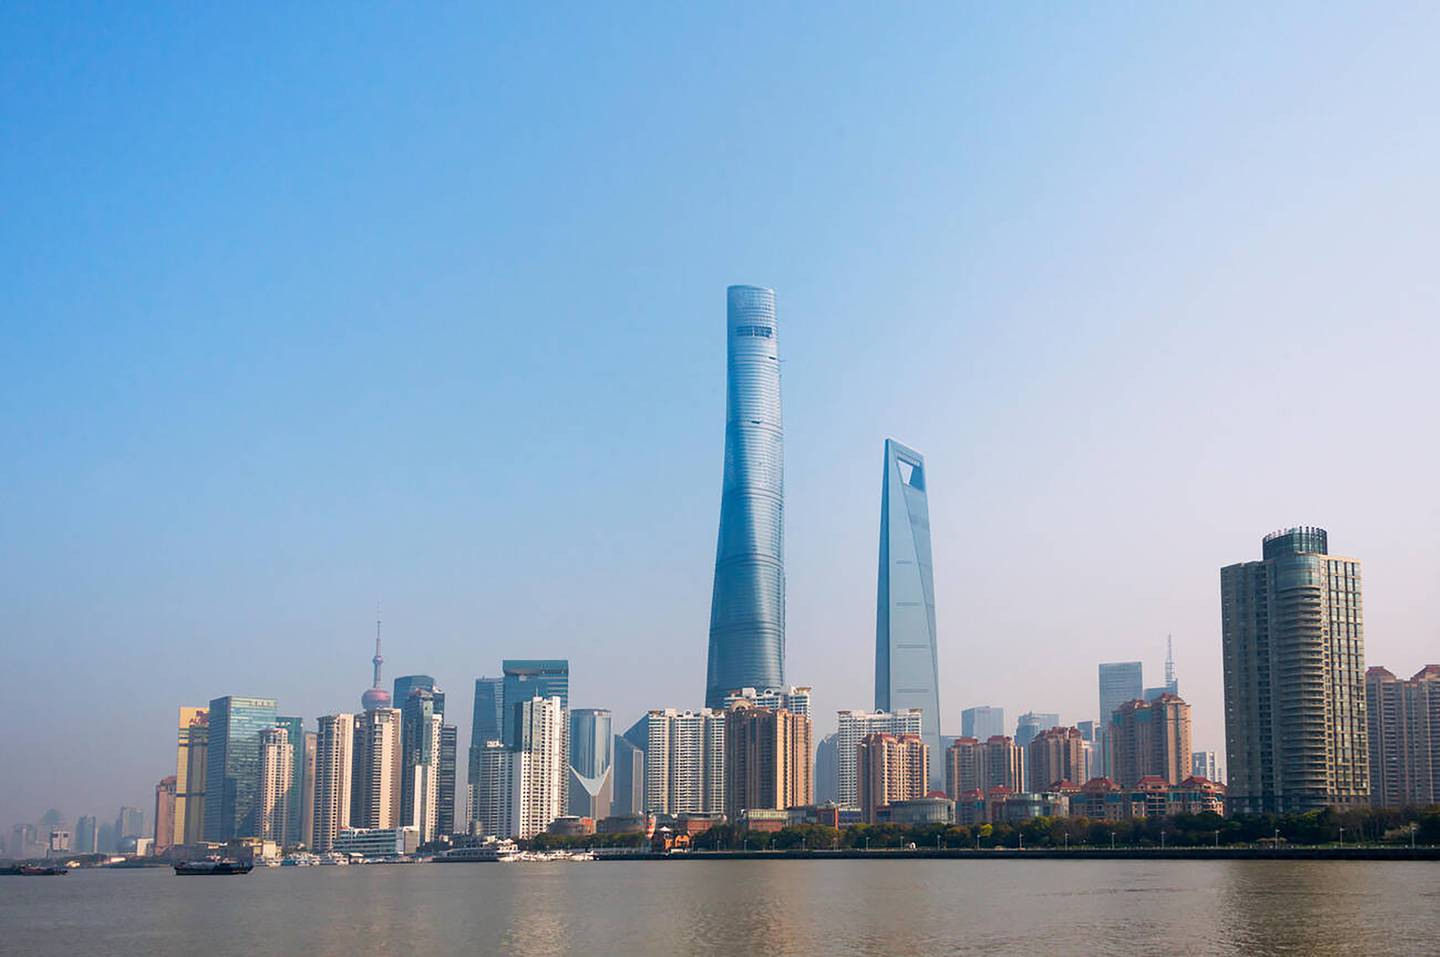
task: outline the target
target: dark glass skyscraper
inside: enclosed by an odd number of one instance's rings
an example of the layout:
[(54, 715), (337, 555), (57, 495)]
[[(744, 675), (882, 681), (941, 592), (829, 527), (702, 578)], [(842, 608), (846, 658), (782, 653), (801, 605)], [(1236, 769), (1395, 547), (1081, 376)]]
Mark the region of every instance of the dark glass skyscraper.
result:
[(944, 764), (940, 740), (940, 709), (938, 683), (938, 656), (933, 575), (924, 456), (889, 438), (884, 445), (884, 469), (880, 531), (875, 669), (875, 705), (877, 712), (916, 708), (922, 711), (922, 737), (930, 749), (930, 787), (944, 790)]
[(705, 706), (720, 709), (728, 692), (745, 687), (761, 689), (784, 687), (785, 623), (785, 581), (783, 551), (783, 432), (774, 290), (744, 285), (727, 288), (727, 395), (722, 494), (709, 641)]
[(472, 732), (470, 740), (467, 770), (467, 782), (472, 788), (479, 785), (479, 761), (487, 740), (503, 741), (503, 679), (498, 677), (481, 677), (476, 679), (472, 712)]
[(392, 707), (403, 710), (407, 699), (412, 691), (418, 689), (424, 689), (432, 692), (434, 700), (434, 712), (438, 714), (446, 714), (444, 691), (437, 688), (435, 679), (428, 675), (407, 675), (395, 678), (393, 684)]
[(516, 708), (538, 695), (543, 698), (556, 697), (560, 699), (562, 709), (568, 709), (568, 659), (544, 659), (540, 660), (503, 660), (502, 665), (503, 676), (502, 697), (502, 741), (509, 747), (515, 747)]
[(614, 741), (611, 712), (603, 709), (575, 709), (569, 712), (569, 727), (568, 810), (570, 814), (599, 819), (610, 816), (614, 789), (613, 771)]
[(206, 779), (204, 840), (222, 843), (236, 837), (256, 836), (258, 832), (256, 804), (260, 765), (260, 732), (276, 725), (276, 701), (272, 699), (227, 696), (210, 701)]

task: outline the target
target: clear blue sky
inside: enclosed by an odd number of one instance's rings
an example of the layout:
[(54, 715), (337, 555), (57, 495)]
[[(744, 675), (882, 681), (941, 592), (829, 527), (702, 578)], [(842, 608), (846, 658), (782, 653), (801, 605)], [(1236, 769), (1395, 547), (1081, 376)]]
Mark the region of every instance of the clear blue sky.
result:
[(1094, 717), (1097, 661), (1142, 658), (1156, 684), (1166, 633), (1174, 633), (1181, 690), (1195, 707), (1196, 746), (1222, 750), (1217, 568), (1258, 555), (1261, 535), (1287, 523), (1325, 524), (1334, 549), (1365, 560), (1368, 658), (1405, 674), (1440, 658), (1440, 512), (1436, 506), (1440, 184), (1440, 14), (1434, 5), (893, 5), (304, 5), (276, 8), (8, 3), (0, 13), (0, 634), (9, 731), (0, 740), (0, 826), (58, 806), (68, 817), (151, 803), (154, 781), (173, 771), (174, 708), (227, 693), (269, 695), (305, 717), (359, 706), (377, 600), (386, 618), (388, 673), (436, 674), (467, 738), (471, 680), (510, 656), (569, 656), (576, 705), (612, 707), (625, 724), (649, 706), (698, 706), (702, 696), (723, 430), (724, 286), (772, 285), (779, 295), (786, 423), (790, 679), (815, 685), (819, 710), (870, 705), (882, 439), (892, 435), (928, 455), (946, 727), (973, 703)]

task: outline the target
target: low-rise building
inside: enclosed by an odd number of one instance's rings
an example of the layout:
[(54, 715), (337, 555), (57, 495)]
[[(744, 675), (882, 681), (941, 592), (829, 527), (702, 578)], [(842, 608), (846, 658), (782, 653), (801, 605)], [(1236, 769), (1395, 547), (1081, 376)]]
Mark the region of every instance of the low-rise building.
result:
[(770, 832), (776, 832), (789, 825), (789, 811), (785, 809), (749, 808), (742, 811), (738, 822), (741, 827), (747, 830)]
[(877, 822), (911, 826), (915, 825), (950, 824), (955, 822), (955, 803), (946, 797), (925, 797), (892, 802), (878, 809)]
[(391, 828), (344, 828), (339, 831), (332, 848), (336, 852), (371, 858), (402, 856), (414, 853), (419, 845), (419, 828), (414, 826), (404, 826)]
[(596, 834), (596, 821), (592, 818), (573, 815), (565, 815), (555, 819), (547, 829), (547, 833), (563, 836), (584, 836)]

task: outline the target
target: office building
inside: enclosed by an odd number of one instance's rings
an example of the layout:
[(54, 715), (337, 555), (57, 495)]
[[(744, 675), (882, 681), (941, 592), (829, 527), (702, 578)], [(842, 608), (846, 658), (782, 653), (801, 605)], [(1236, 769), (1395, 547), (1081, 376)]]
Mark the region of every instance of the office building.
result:
[(611, 711), (603, 709), (575, 709), (569, 712), (569, 763), (567, 780), (569, 813), (574, 816), (597, 820), (612, 815), (614, 784), (614, 736)]
[(1176, 785), (1190, 776), (1191, 732), (1190, 706), (1178, 697), (1165, 693), (1154, 701), (1136, 700), (1122, 704), (1111, 717), (1107, 738), (1112, 781), (1122, 788), (1133, 787), (1144, 777), (1157, 777), (1168, 784)]
[(785, 618), (783, 435), (775, 298), (773, 290), (740, 285), (727, 288), (727, 377), (724, 464), (709, 638), (705, 707), (722, 708), (726, 693), (742, 687), (777, 688), (784, 686)]
[(260, 731), (275, 725), (276, 703), (273, 699), (233, 696), (225, 696), (211, 701), (208, 708), (206, 786), (204, 808), (204, 840), (222, 842), (239, 837), (254, 837), (258, 832), (257, 804), (260, 752)]
[(1098, 667), (1099, 687), (1099, 734), (1096, 743), (1100, 757), (1099, 774), (1108, 775), (1112, 772), (1108, 765), (1108, 748), (1104, 739), (1112, 715), (1123, 703), (1146, 697), (1143, 681), (1143, 664), (1138, 661), (1101, 663)]
[(1213, 751), (1193, 751), (1191, 755), (1191, 775), (1200, 778), (1222, 784), (1224, 783), (1217, 752)]
[(569, 671), (567, 659), (517, 660), (502, 661), (502, 741), (509, 747), (515, 747), (515, 711), (534, 697), (559, 698), (562, 710), (569, 710), (568, 687)]
[(283, 846), (289, 834), (289, 817), (294, 779), (294, 748), (287, 728), (277, 726), (260, 731), (260, 775), (258, 789), (258, 836), (262, 841), (271, 841)]
[(478, 783), (480, 753), (487, 741), (494, 740), (504, 742), (503, 699), (503, 677), (479, 677), (475, 681), (472, 715), (472, 726), (467, 767), (467, 781), (472, 788)]
[(509, 838), (517, 833), (514, 806), (517, 754), (496, 738), (482, 743), (477, 756), (477, 783), (474, 790), (474, 829), (477, 836)]
[(99, 826), (96, 816), (82, 816), (78, 819), (74, 832), (73, 848), (77, 854), (94, 854), (99, 853)]
[(1058, 790), (1060, 784), (1080, 785), (1087, 781), (1083, 740), (1079, 729), (1072, 727), (1052, 727), (1038, 733), (1025, 748), (1026, 764), (1026, 780), (1031, 791), (1041, 792)]
[(401, 734), (402, 716), (400, 710), (386, 707), (367, 711), (355, 717), (350, 826), (365, 828), (392, 828), (400, 825), (402, 763), (401, 758)]
[(1366, 675), (1367, 690), (1368, 738), (1372, 806), (1392, 808), (1440, 804), (1440, 664), (1425, 667), (1408, 680), (1399, 679), (1385, 667), (1370, 667)]
[(172, 844), (188, 844), (204, 840), (205, 812), (205, 778), (207, 765), (208, 709), (196, 706), (181, 706), (179, 711), (176, 777), (176, 803)]
[[(564, 705), (558, 696), (543, 698), (537, 696), (514, 706), (516, 764), (514, 776), (514, 803), (515, 834), (511, 835), (526, 840), (545, 830), (553, 820), (564, 813), (567, 768), (564, 747), (567, 734)], [(511, 700), (507, 693), (507, 710)]]
[(143, 810), (128, 806), (122, 806), (117, 814), (116, 825), (117, 838), (121, 840), (132, 839), (141, 837), (145, 831)]
[(979, 706), (962, 710), (962, 736), (984, 740), (997, 735), (1005, 736), (1006, 728), (1003, 708), (990, 706)]
[(315, 790), (311, 850), (323, 853), (331, 849), (340, 829), (351, 825), (351, 802), (356, 719), (354, 714), (342, 713), (317, 718)]
[(410, 764), (405, 776), (409, 778), (409, 786), (405, 791), (407, 807), (404, 817), (408, 824), (416, 828), (422, 845), (435, 840), (441, 833), (441, 776), (445, 731), (443, 716), (426, 711), (412, 720), (406, 718), (406, 733), (415, 749), (418, 758)]
[(406, 702), (413, 690), (424, 690), (430, 692), (434, 705), (435, 713), (446, 714), (445, 695), (432, 676), (424, 675), (408, 675), (395, 678), (393, 684), (392, 706), (404, 711)]
[(815, 799), (817, 804), (831, 804), (838, 803), (839, 795), (839, 732), (824, 736), (817, 744), (815, 754)]
[(943, 769), (939, 767), (941, 720), (938, 680), (938, 653), (932, 557), (924, 456), (892, 439), (885, 440), (880, 530), (875, 665), (875, 711), (894, 712), (917, 708), (922, 714), (922, 737), (937, 760), (930, 785), (935, 790), (943, 787)]
[(907, 734), (895, 735), (883, 732), (866, 735), (857, 748), (858, 804), (867, 823), (877, 823), (879, 809), (894, 802), (916, 800), (927, 796), (929, 777), (928, 747), (919, 735)]
[(152, 846), (154, 854), (161, 854), (173, 843), (175, 827), (175, 812), (177, 785), (177, 775), (171, 775), (161, 779), (156, 787), (155, 796), (153, 841)]
[(46, 857), (52, 857), (63, 856), (71, 852), (72, 832), (69, 828), (51, 828), (48, 832), (48, 839), (46, 849)]
[(644, 750), (622, 735), (614, 735), (613, 740), (613, 792), (611, 816), (620, 816), (638, 814), (644, 812), (645, 764)]
[[(436, 810), (438, 827), (438, 764), (440, 757), (438, 746), (431, 749), (435, 742), (432, 719), (438, 716), (443, 720), (443, 714), (433, 688), (433, 681), (427, 686), (412, 685), (407, 688), (397, 679), (397, 701), (399, 690), (407, 690), (401, 708), (401, 747), (400, 792), (398, 825), (420, 827), (416, 817), (418, 804), (416, 798), (416, 782), (422, 778), (435, 781), (437, 790), (430, 803)], [(417, 774), (417, 767), (422, 764), (436, 764), (434, 771)]]
[(731, 705), (725, 713), (724, 812), (730, 821), (739, 821), (744, 811), (759, 809), (783, 809), (814, 804), (812, 752), (813, 736), (810, 717), (786, 710), (755, 707), (742, 700)]
[(723, 812), (725, 797), (725, 713), (717, 710), (681, 711), (674, 709), (654, 709), (645, 718), (646, 743), (645, 752), (645, 811), (675, 816), (689, 812)]
[(457, 834), (457, 766), (458, 732), (457, 726), (452, 724), (442, 724), (440, 730), (440, 756), (438, 768), (437, 824), (436, 831), (438, 836)]
[(1015, 737), (1015, 743), (1022, 747), (1027, 746), (1035, 736), (1044, 730), (1059, 726), (1060, 722), (1058, 713), (1046, 713), (1028, 712), (1019, 716)]
[(843, 807), (859, 807), (858, 750), (861, 740), (873, 733), (920, 736), (923, 728), (923, 715), (920, 709), (907, 709), (897, 712), (870, 712), (855, 710), (838, 710), (837, 753), (838, 804)]
[(1233, 813), (1304, 812), (1331, 806), (1350, 807), (1369, 803), (1369, 753), (1366, 720), (1361, 562), (1353, 558), (1329, 555), (1326, 530), (1299, 526), (1265, 536), (1261, 559), (1221, 568), (1223, 660), (1229, 810)]

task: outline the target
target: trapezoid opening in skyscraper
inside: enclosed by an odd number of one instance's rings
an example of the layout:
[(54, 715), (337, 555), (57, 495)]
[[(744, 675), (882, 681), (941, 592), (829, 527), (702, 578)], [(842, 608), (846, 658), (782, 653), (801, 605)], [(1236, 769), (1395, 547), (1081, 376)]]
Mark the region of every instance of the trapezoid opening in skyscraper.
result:
[(892, 439), (886, 439), (882, 498), (878, 576), (875, 672), (875, 709), (888, 712), (916, 707), (922, 711), (922, 738), (931, 749), (930, 776), (932, 789), (943, 788), (944, 763), (941, 757), (936, 614), (924, 456)]
[(784, 686), (785, 618), (783, 444), (777, 328), (774, 290), (738, 284), (727, 288), (727, 393), (722, 496), (710, 624), (705, 706), (719, 709), (728, 693), (742, 687), (775, 688)]

